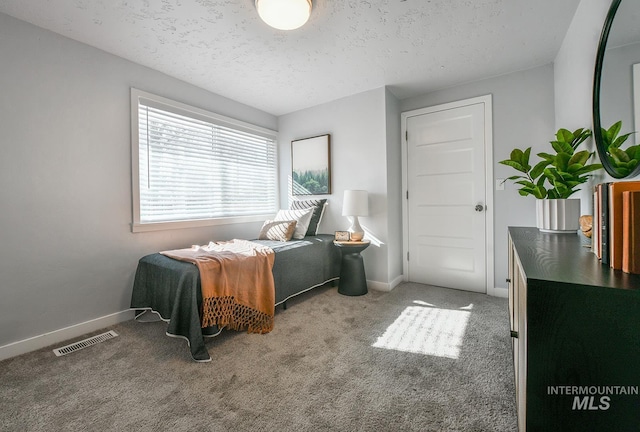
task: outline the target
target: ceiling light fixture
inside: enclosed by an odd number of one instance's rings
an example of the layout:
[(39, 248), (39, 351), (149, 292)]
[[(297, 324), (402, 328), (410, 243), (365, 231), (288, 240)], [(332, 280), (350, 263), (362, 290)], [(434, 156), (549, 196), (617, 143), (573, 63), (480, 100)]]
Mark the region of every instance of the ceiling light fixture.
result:
[(311, 0), (255, 0), (255, 5), (261, 19), (270, 26), (280, 30), (291, 30), (299, 28), (307, 22), (311, 14), (312, 4)]

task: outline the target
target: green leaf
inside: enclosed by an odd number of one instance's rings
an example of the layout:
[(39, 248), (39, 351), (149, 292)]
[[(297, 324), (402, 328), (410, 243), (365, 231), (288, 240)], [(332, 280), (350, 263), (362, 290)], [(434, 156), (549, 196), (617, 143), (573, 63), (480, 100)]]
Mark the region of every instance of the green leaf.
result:
[(557, 173), (560, 177), (562, 179), (560, 180), (565, 182), (574, 178), (575, 177), (574, 174), (564, 171), (562, 171), (558, 170)]
[(538, 186), (536, 186), (534, 190), (533, 195), (538, 199), (544, 199), (547, 195), (547, 191), (544, 187)]
[(580, 128), (573, 132), (574, 136), (574, 139), (571, 144), (574, 149), (574, 150), (583, 142), (592, 135), (592, 134), (591, 130), (587, 129)]
[(536, 192), (535, 187), (521, 187), (519, 190), (519, 192), (522, 196), (523, 194), (523, 193), (528, 195), (530, 194), (535, 195)]
[(557, 141), (568, 143), (569, 143), (574, 139), (574, 135), (568, 130), (563, 128), (561, 128), (556, 132)]
[(559, 183), (555, 185), (555, 187), (559, 195), (560, 196), (564, 197), (565, 196), (571, 192), (571, 189), (565, 185), (561, 183)]
[(555, 169), (551, 168), (545, 168), (543, 172), (545, 176), (551, 180), (552, 181), (554, 181), (560, 178)]
[(622, 125), (622, 121), (619, 121), (615, 123), (607, 130), (607, 134), (608, 133), (610, 138), (612, 138), (618, 135), (621, 129)]
[(537, 156), (542, 158), (550, 162), (551, 164), (555, 159), (555, 155), (550, 155), (552, 154), (541, 152), (543, 153), (538, 153)]
[(624, 167), (618, 167), (617, 170), (620, 175), (625, 176), (629, 175), (631, 172), (632, 171), (628, 168)]
[(527, 180), (521, 180), (514, 183), (519, 184), (524, 186), (527, 188), (531, 188), (531, 189), (535, 187), (535, 185), (531, 182)]
[(624, 151), (628, 154), (630, 158), (631, 159), (640, 159), (640, 145), (634, 145), (629, 147)]
[(573, 149), (571, 145), (569, 143), (561, 141), (551, 141), (551, 144), (554, 149), (557, 153), (562, 153), (573, 154)]
[(515, 148), (517, 149), (512, 150), (510, 157), (511, 160), (514, 161), (523, 166), (524, 164), (522, 163), (523, 155), (524, 154), (522, 150)]
[(602, 165), (600, 164), (592, 164), (582, 168), (573, 174), (578, 175), (582, 175), (591, 172), (601, 169), (602, 169)]
[(538, 178), (543, 172), (543, 170), (552, 162), (545, 160), (542, 161), (537, 163), (533, 168), (530, 173), (531, 178), (534, 179)]
[(586, 164), (586, 163), (591, 155), (590, 151), (584, 150), (573, 154), (568, 163), (568, 165), (578, 164), (582, 165)]
[(633, 134), (635, 132), (632, 132), (627, 134), (618, 137), (609, 144), (609, 148), (614, 147), (614, 148), (618, 148), (627, 140), (629, 136)]
[(555, 163), (556, 168), (560, 171), (566, 171), (568, 166), (568, 164), (572, 156), (571, 155), (567, 153), (562, 152), (558, 154), (556, 158)]
[(612, 165), (617, 168), (618, 167), (622, 165), (623, 163), (618, 157), (618, 156), (610, 152), (608, 156)]
[(610, 146), (609, 151), (611, 155), (616, 161), (616, 163), (620, 164), (629, 162), (631, 160), (628, 154), (624, 151), (618, 148), (615, 148)]
[(527, 171), (531, 168), (529, 164), (529, 160), (531, 151), (531, 147), (528, 147), (523, 153), (522, 161), (522, 165), (527, 169)]
[(583, 166), (583, 165), (578, 163), (576, 164), (572, 164), (568, 166), (567, 170), (569, 173), (574, 174), (582, 168)]
[(519, 171), (525, 173), (527, 173), (528, 170), (527, 170), (519, 163), (512, 160), (503, 160), (505, 161), (501, 161), (498, 163), (505, 165), (510, 166)]

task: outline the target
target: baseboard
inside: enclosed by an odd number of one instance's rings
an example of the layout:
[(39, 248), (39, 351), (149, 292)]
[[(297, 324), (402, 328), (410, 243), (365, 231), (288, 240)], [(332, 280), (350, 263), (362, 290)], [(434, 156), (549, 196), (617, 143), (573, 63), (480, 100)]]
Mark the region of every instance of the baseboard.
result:
[(69, 340), (100, 329), (126, 321), (134, 319), (134, 310), (126, 310), (71, 326), (19, 341), (8, 344), (0, 347), (0, 361), (9, 358), (37, 350), (61, 342)]
[(493, 292), (488, 292), (488, 296), (489, 295), (497, 297), (508, 298), (508, 288), (496, 287), (494, 287), (492, 291)]
[(390, 290), (392, 290), (393, 289), (404, 281), (404, 275), (401, 274), (391, 281), (390, 286)]
[(367, 280), (367, 285), (370, 289), (378, 291), (388, 292), (392, 290), (403, 281), (403, 275), (400, 275), (388, 283), (382, 282), (377, 281)]

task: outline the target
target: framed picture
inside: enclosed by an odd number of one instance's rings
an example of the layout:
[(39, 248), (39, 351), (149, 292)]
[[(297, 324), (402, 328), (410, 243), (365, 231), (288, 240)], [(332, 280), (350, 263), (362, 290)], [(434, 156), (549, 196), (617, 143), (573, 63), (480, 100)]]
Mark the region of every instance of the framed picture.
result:
[(350, 239), (350, 233), (347, 231), (336, 231), (335, 234), (334, 240), (337, 241), (349, 241)]
[(314, 195), (331, 194), (330, 147), (330, 134), (291, 141), (292, 169), (292, 195)]

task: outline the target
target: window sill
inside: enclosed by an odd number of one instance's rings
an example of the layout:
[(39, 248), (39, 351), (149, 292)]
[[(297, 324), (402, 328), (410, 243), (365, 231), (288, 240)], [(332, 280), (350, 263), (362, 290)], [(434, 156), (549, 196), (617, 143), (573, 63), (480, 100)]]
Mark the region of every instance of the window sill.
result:
[(180, 229), (194, 228), (221, 225), (255, 222), (262, 222), (269, 218), (273, 218), (275, 213), (270, 214), (223, 218), (191, 220), (164, 222), (155, 222), (145, 223), (135, 222), (131, 224), (132, 232), (134, 233)]

